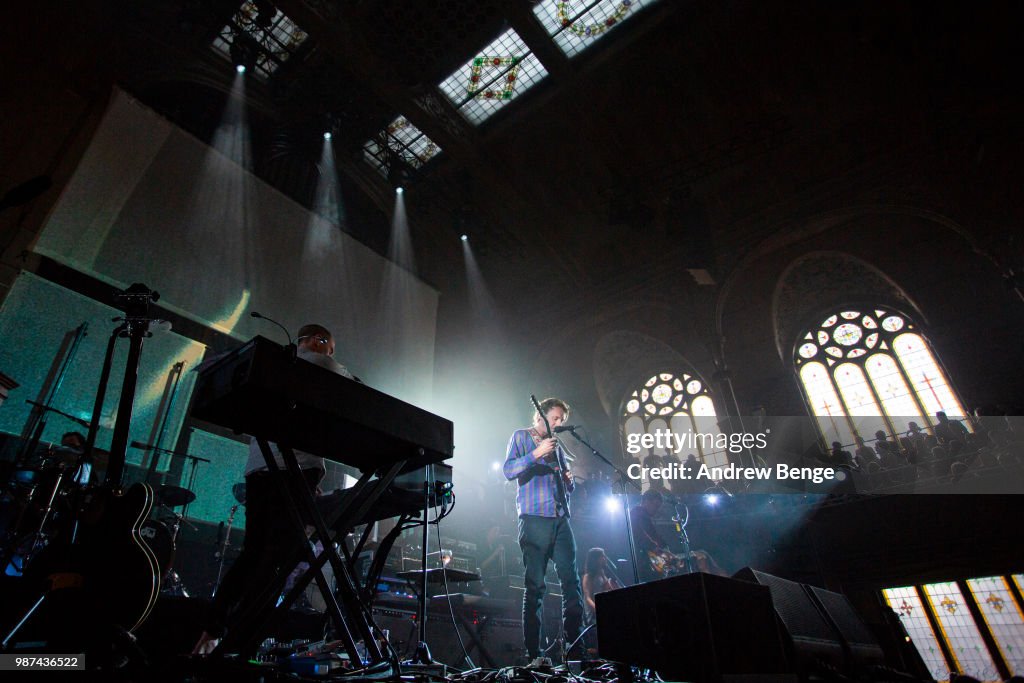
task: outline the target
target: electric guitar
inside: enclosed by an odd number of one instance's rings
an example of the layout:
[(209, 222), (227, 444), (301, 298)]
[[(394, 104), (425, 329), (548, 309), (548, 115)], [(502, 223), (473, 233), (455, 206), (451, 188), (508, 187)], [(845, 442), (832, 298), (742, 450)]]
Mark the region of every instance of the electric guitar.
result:
[(141, 534), (141, 528), (147, 519), (154, 501), (154, 491), (148, 484), (133, 484), (124, 494), (104, 485), (87, 492), (79, 521), (78, 537), (68, 550), (68, 562), (64, 568), (50, 572), (48, 577), (51, 589), (79, 587), (87, 594), (90, 609), (89, 620), (121, 627), (130, 632), (141, 626), (148, 617), (159, 595), (162, 573), (158, 559)]
[[(673, 553), (665, 549), (647, 550), (648, 559), (651, 569), (662, 578), (673, 576), (687, 572), (688, 568), (686, 555)], [(690, 561), (694, 570), (700, 572), (721, 575), (726, 575), (709, 554), (701, 549), (689, 552)]]
[(686, 561), (684, 556), (675, 554), (665, 549), (655, 549), (647, 551), (648, 559), (652, 571), (662, 578), (663, 578), (686, 572)]

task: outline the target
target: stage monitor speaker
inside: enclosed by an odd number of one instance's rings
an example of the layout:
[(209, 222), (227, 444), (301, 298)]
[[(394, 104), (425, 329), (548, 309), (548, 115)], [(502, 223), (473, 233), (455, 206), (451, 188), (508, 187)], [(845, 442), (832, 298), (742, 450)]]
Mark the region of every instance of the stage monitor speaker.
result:
[(802, 663), (821, 662), (835, 668), (842, 668), (845, 663), (844, 652), (837, 633), (815, 606), (803, 584), (778, 577), (746, 567), (738, 571), (733, 577), (768, 587), (780, 622), (789, 638), (796, 656)]
[(794, 681), (778, 629), (769, 589), (746, 582), (697, 572), (598, 594), (595, 598), (599, 649), (601, 657), (617, 662), (654, 669), (666, 680), (719, 681), (743, 679)]
[(885, 653), (868, 627), (855, 612), (851, 603), (844, 595), (813, 586), (806, 586), (821, 607), (824, 613), (839, 634), (852, 666), (859, 667), (870, 665), (881, 665), (885, 663)]
[(856, 614), (846, 597), (841, 594), (774, 576), (749, 568), (740, 569), (733, 577), (766, 586), (770, 589), (779, 620), (790, 640), (796, 657), (802, 664), (823, 663), (835, 669), (848, 671), (865, 666), (885, 663), (884, 652), (868, 628)]

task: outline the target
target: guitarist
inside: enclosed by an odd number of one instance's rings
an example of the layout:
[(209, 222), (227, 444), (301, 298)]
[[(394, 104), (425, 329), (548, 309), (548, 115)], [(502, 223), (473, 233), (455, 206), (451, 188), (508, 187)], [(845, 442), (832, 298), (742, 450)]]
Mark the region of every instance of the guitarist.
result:
[(576, 544), (570, 524), (569, 495), (575, 489), (572, 477), (564, 465), (564, 457), (551, 431), (564, 423), (569, 413), (569, 406), (559, 398), (548, 398), (539, 403), (539, 411), (534, 413), (531, 428), (516, 430), (510, 438), (503, 470), (505, 477), (518, 482), (517, 507), (519, 515), (519, 543), (523, 554), (525, 591), (523, 609), (524, 642), (528, 656), (535, 665), (541, 656), (541, 630), (543, 601), (546, 590), (545, 576), (549, 561), (554, 559), (563, 597), (564, 640), (567, 647), (580, 635), (583, 613), (581, 587), (576, 565)]
[(630, 510), (630, 514), (637, 555), (637, 565), (640, 581), (645, 582), (661, 578), (651, 566), (648, 553), (667, 550), (667, 544), (656, 528), (654, 518), (661, 509), (663, 502), (662, 493), (656, 489), (649, 489), (642, 494), (640, 503)]

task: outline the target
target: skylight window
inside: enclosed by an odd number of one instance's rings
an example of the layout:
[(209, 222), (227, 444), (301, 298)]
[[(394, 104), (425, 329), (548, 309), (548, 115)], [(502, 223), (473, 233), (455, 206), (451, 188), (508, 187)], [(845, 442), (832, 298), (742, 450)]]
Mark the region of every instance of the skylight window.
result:
[(440, 84), (439, 88), (470, 122), (479, 124), (548, 75), (548, 71), (533, 53), (514, 30), (509, 29), (484, 48)]
[(271, 5), (261, 2), (246, 1), (219, 33), (212, 43), (212, 48), (234, 62), (245, 61), (246, 68), (254, 68), (261, 76), (268, 77), (292, 56), (308, 37), (291, 19)]
[(574, 1), (554, 0), (544, 0), (533, 7), (534, 14), (554, 41), (567, 57), (572, 57), (585, 50), (612, 30), (638, 13), (642, 7), (652, 4), (658, 0), (578, 0)]
[(367, 141), (363, 146), (363, 159), (378, 171), (383, 177), (387, 178), (390, 164), (390, 156), (394, 155), (414, 169), (418, 169), (441, 152), (441, 148), (421, 131), (400, 115), (395, 119), (373, 139)]

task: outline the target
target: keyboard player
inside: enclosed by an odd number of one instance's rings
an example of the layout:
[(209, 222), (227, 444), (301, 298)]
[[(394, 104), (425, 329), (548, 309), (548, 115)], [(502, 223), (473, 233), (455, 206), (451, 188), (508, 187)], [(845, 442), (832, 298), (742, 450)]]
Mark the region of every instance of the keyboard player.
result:
[[(287, 503), (276, 477), (287, 478), (284, 463), (275, 443), (270, 445), (280, 471), (272, 474), (254, 437), (251, 442), (245, 471), (246, 489), (246, 527), (242, 551), (224, 578), (213, 600), (204, 625), (204, 630), (193, 650), (193, 655), (203, 655), (212, 652), (225, 632), (231, 628), (232, 616), (237, 614), (280, 574), (292, 568), (282, 566), (300, 550), (300, 542), (292, 526)], [(319, 324), (308, 324), (298, 330), (296, 357), (358, 382), (347, 368), (334, 359), (335, 341), (329, 330)], [(323, 458), (300, 451), (294, 451), (305, 482), (311, 491), (315, 491), (326, 472)]]

